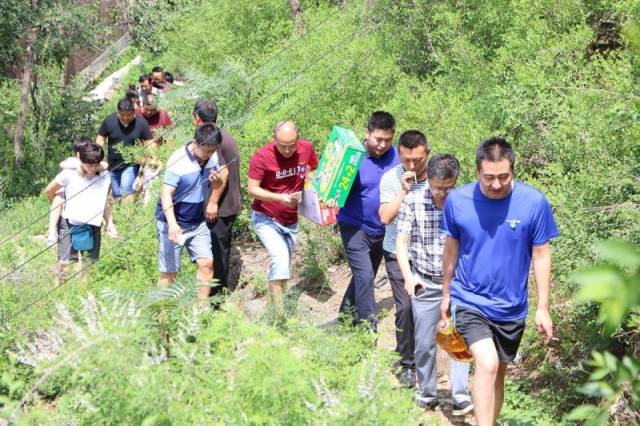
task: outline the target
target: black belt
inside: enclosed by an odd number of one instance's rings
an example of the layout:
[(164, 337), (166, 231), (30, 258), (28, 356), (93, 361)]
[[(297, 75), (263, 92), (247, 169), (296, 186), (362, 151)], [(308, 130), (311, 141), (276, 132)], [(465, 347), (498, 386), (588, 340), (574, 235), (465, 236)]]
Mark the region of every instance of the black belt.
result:
[(416, 272), (419, 277), (433, 282), (437, 284), (442, 284), (443, 282), (443, 276), (436, 276), (428, 274), (424, 274), (419, 272)]

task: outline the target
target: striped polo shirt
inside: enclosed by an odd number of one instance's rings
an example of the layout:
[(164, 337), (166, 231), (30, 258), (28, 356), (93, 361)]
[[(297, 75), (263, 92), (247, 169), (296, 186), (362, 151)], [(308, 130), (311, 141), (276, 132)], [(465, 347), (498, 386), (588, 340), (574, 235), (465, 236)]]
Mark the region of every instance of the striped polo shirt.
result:
[[(176, 220), (180, 226), (188, 226), (201, 223), (205, 220), (204, 209), (204, 201), (210, 185), (208, 178), (213, 169), (219, 169), (217, 153), (214, 153), (204, 167), (201, 167), (198, 161), (188, 148), (188, 143), (181, 148), (175, 151), (169, 158), (163, 180), (163, 184), (176, 188), (173, 197)], [(161, 202), (159, 200), (156, 211), (156, 219), (166, 223), (166, 219)]]
[[(401, 164), (386, 172), (382, 177), (380, 183), (380, 204), (391, 202), (402, 190), (401, 178), (405, 171), (404, 166)], [(383, 249), (388, 252), (395, 254), (396, 249), (397, 229), (397, 217), (386, 226), (383, 244)], [(423, 180), (425, 181), (413, 183), (410, 189), (411, 192), (425, 188), (427, 185), (427, 180)]]

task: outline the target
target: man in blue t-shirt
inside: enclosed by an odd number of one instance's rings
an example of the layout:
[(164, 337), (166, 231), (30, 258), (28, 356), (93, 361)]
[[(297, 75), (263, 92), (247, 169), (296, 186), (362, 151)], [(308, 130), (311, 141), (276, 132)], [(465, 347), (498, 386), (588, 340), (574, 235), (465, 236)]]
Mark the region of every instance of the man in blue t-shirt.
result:
[(514, 359), (523, 334), (528, 307), (527, 286), (529, 270), (532, 262), (537, 291), (537, 308), (535, 319), (537, 330), (545, 335), (545, 343), (551, 339), (553, 333), (549, 307), (551, 257), (549, 241), (559, 235), (549, 203), (543, 194), (534, 188), (514, 179), (515, 154), (510, 143), (503, 138), (495, 137), (484, 141), (477, 150), (476, 161), (478, 180), (452, 192), (445, 202), (442, 229), (446, 236), (443, 258), (443, 292), (440, 315), (444, 320), (451, 314), (457, 328), (464, 338), (475, 360), (474, 390), (473, 395), (476, 419), (479, 426), (494, 425), (500, 412), (504, 396), (504, 380), (507, 364)]
[(398, 153), (392, 143), (395, 130), (395, 120), (389, 112), (376, 111), (369, 117), (364, 145), (366, 152), (344, 206), (340, 210), (337, 219), (342, 240), (352, 274), (352, 278), (346, 291), (339, 312), (351, 315), (354, 324), (362, 320), (369, 321), (372, 330), (376, 330), (374, 286), (374, 279), (383, 255), (383, 242), (386, 226), (381, 222), (378, 212), (380, 205), (380, 181), (383, 174), (399, 163)]
[(157, 232), (159, 240), (159, 263), (160, 273), (159, 286), (166, 287), (173, 283), (180, 268), (182, 250), (185, 246), (189, 253), (191, 261), (197, 264), (196, 278), (204, 284), (198, 291), (198, 300), (203, 301), (208, 299), (210, 289), (208, 285), (213, 275), (213, 258), (210, 235), (205, 219), (205, 208), (204, 201), (210, 185), (217, 187), (223, 183), (220, 174), (220, 164), (216, 152), (220, 145), (221, 139), (220, 130), (212, 123), (205, 123), (196, 129), (193, 141), (176, 150), (168, 160), (156, 213)]

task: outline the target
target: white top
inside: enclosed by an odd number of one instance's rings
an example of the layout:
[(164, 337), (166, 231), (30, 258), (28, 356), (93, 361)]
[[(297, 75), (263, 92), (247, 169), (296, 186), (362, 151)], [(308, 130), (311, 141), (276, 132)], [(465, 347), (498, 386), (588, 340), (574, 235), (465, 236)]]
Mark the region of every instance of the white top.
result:
[(89, 179), (83, 178), (77, 170), (69, 169), (65, 169), (56, 176), (55, 181), (64, 187), (66, 200), (65, 201), (62, 217), (66, 219), (73, 225), (77, 225), (88, 224), (96, 226), (100, 226), (102, 222), (102, 218), (106, 203), (110, 182), (109, 171), (104, 171)]

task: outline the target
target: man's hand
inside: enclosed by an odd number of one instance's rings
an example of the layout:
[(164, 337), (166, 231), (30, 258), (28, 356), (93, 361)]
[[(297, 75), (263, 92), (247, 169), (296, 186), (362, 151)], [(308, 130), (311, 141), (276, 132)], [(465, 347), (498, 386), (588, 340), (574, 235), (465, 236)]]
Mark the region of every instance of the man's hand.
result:
[(212, 170), (211, 173), (208, 178), (211, 183), (211, 187), (215, 189), (216, 188), (220, 187), (223, 183), (223, 182), (220, 171)]
[(441, 304), (440, 306), (441, 320), (445, 321), (449, 319), (450, 313), (450, 295), (448, 294), (443, 294)]
[(281, 202), (284, 204), (294, 207), (298, 205), (298, 204), (301, 200), (301, 194), (302, 193), (298, 192), (297, 193), (287, 194), (281, 194)]
[(219, 207), (217, 202), (210, 201), (207, 205), (206, 207), (205, 214), (207, 221), (212, 222), (216, 220), (218, 216), (218, 207)]
[(416, 176), (415, 172), (411, 171), (405, 171), (401, 178), (403, 192), (407, 193), (409, 192), (412, 185), (415, 181)]
[(413, 280), (411, 279), (407, 280), (406, 278), (404, 281), (404, 287), (410, 298), (411, 297), (414, 295), (415, 284)]
[(169, 240), (175, 244), (180, 245), (182, 245), (183, 242), (182, 231), (180, 227), (176, 222), (174, 225), (169, 225), (168, 228), (168, 236)]
[(536, 312), (535, 318), (535, 322), (537, 330), (539, 334), (544, 334), (544, 343), (547, 345), (553, 336), (553, 324), (548, 309), (542, 309), (538, 308)]

